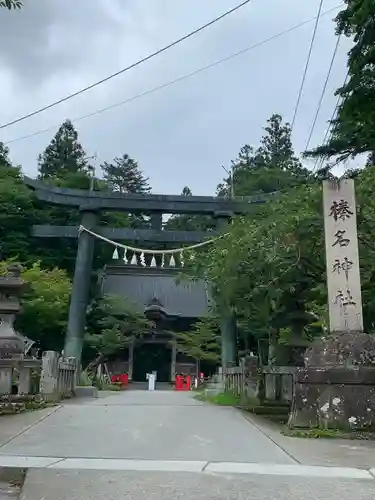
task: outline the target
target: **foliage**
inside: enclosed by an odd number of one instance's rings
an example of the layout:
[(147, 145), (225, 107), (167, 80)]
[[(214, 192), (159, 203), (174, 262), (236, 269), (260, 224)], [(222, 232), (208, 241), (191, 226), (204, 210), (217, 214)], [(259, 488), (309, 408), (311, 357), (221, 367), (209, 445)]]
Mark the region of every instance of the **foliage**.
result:
[(92, 378), (89, 373), (85, 370), (81, 370), (79, 374), (79, 380), (78, 384), (80, 387), (84, 387), (91, 386), (92, 384)]
[[(185, 231), (194, 230), (207, 231), (211, 230), (215, 227), (215, 223), (212, 217), (206, 215), (186, 214), (181, 215), (172, 215), (168, 220), (165, 225), (165, 229), (170, 230), (176, 230)], [(182, 190), (181, 195), (189, 197), (192, 196), (192, 190), (186, 185)]]
[(53, 139), (44, 152), (38, 157), (39, 171), (39, 178), (43, 180), (65, 179), (68, 174), (84, 173), (88, 173), (88, 165), (85, 152), (82, 146), (78, 140), (78, 134), (70, 120), (66, 120), (60, 127)]
[(221, 349), (219, 328), (218, 321), (214, 318), (203, 318), (198, 320), (190, 330), (186, 332), (174, 332), (174, 337), (176, 341), (177, 349), (180, 352), (198, 360), (217, 362), (220, 360), (220, 355)]
[(12, 257), (16, 257), (23, 263), (28, 262), (30, 258), (31, 247), (29, 239), (29, 232), (36, 215), (35, 213), (31, 191), (23, 184), (20, 167), (13, 167), (10, 162), (7, 149), (0, 142), (0, 259), (7, 259)]
[(117, 191), (121, 193), (138, 193), (143, 194), (148, 193), (152, 190), (148, 182), (148, 178), (145, 178), (143, 174), (140, 170), (137, 162), (128, 155), (124, 153), (123, 157), (115, 157), (111, 163), (105, 162), (101, 166), (104, 179), (109, 189), (116, 192)]
[(22, 0), (0, 0), (0, 8), (6, 8), (10, 10), (15, 9), (21, 9), (23, 5), (23, 4)]
[(337, 90), (337, 94), (341, 99), (341, 103), (338, 108), (337, 116), (332, 122), (332, 134), (328, 142), (307, 153), (312, 156), (337, 157), (338, 161), (349, 157), (375, 150), (375, 114), (374, 110), (375, 96), (375, 5), (373, 0), (345, 0), (346, 7), (336, 16), (337, 34), (352, 38), (355, 43), (349, 52), (348, 63), (348, 77), (345, 84)]
[[(25, 292), (22, 297), (22, 310), (16, 321), (16, 329), (26, 336), (37, 342), (39, 347), (44, 350), (61, 350), (63, 346), (64, 338), (67, 322), (69, 299), (71, 288), (71, 282), (64, 271), (57, 269), (48, 270), (42, 269), (38, 261), (31, 266), (22, 268), (21, 276), (28, 285)], [(0, 261), (0, 274), (6, 274), (7, 267), (12, 261)]]
[(241, 398), (242, 397), (230, 392), (223, 392), (225, 393), (220, 393), (216, 395), (211, 395), (203, 393), (199, 393), (194, 398), (200, 401), (205, 401), (221, 406), (239, 406), (241, 403)]
[[(324, 288), (320, 288), (325, 270), (320, 194), (319, 184), (312, 174), (302, 166), (294, 152), (291, 141), (291, 129), (289, 124), (284, 124), (280, 115), (274, 114), (267, 122), (259, 148), (244, 145), (232, 166), (236, 195), (247, 196), (281, 191), (277, 197), (265, 205), (255, 205), (248, 217), (236, 217), (229, 226), (223, 228), (222, 237), (214, 244), (192, 253), (186, 272), (192, 277), (201, 276), (212, 284), (217, 315), (223, 309), (231, 309), (235, 315), (240, 336), (238, 345), (247, 352), (254, 348), (259, 351), (260, 347), (257, 343), (264, 340), (270, 344), (269, 355), (273, 356), (276, 344), (306, 340), (322, 333), (325, 302)], [(168, 226), (186, 229), (197, 229), (196, 219), (179, 216), (168, 221)], [(218, 195), (228, 196), (230, 192), (231, 177), (218, 186)], [(185, 194), (190, 195), (190, 190), (185, 189)]]
[[(90, 189), (90, 170), (84, 149), (78, 139), (78, 134), (70, 120), (66, 120), (62, 124), (44, 152), (38, 156), (39, 177), (44, 183), (59, 187), (82, 189)], [(72, 275), (74, 267), (77, 244), (75, 239), (66, 239), (52, 238), (44, 241), (36, 240), (37, 252), (43, 264), (49, 267), (55, 267), (64, 268)], [(52, 205), (46, 202), (35, 201), (35, 205), (41, 223), (61, 226), (68, 225), (79, 225), (81, 216), (78, 207), (64, 207)]]
[[(112, 162), (105, 162), (100, 166), (103, 173), (104, 182), (108, 189), (115, 192), (137, 194), (147, 194), (151, 192), (151, 188), (148, 182), (148, 178), (146, 178), (138, 166), (138, 162), (125, 153), (123, 156), (114, 158)], [(148, 228), (150, 225), (143, 215), (139, 214), (130, 214), (116, 213), (110, 215), (111, 219), (116, 218), (124, 222), (124, 216), (127, 217), (127, 222), (121, 226), (126, 226), (134, 228)]]
[[(275, 114), (270, 117), (264, 130), (265, 134), (261, 139), (261, 145), (256, 149), (247, 144), (242, 147), (236, 160), (232, 162), (231, 169), (234, 179), (234, 192), (236, 196), (250, 196), (262, 193), (270, 193), (297, 186), (312, 180), (311, 173), (301, 165), (294, 152), (291, 140), (291, 128), (288, 123), (283, 124), (281, 115)], [(219, 196), (229, 196), (232, 182), (230, 177), (217, 186), (217, 192)]]
[(142, 337), (144, 333), (151, 328), (151, 323), (129, 303), (124, 299), (118, 296), (110, 295), (106, 295), (93, 302), (91, 306), (88, 320), (89, 328), (86, 337), (86, 342), (97, 351), (99, 355), (109, 356), (119, 351), (128, 345), (135, 338)]
[[(217, 311), (230, 307), (237, 316), (241, 334), (246, 339), (263, 339), (273, 345), (301, 339), (310, 340), (328, 329), (328, 321), (325, 264), (324, 237), (321, 188), (316, 182), (293, 188), (262, 206), (256, 216), (237, 217), (217, 242), (202, 251), (197, 251), (193, 260), (187, 260), (191, 268), (186, 270), (192, 276), (201, 276), (211, 282)], [(356, 175), (356, 186), (358, 209), (358, 231), (360, 254), (363, 305), (365, 332), (375, 332), (374, 315), (375, 308), (374, 295), (375, 271), (375, 226), (374, 222), (375, 202), (373, 195), (375, 184), (375, 167), (369, 165)]]
[(303, 429), (295, 429), (285, 428), (281, 433), (286, 436), (307, 439), (332, 439), (365, 440), (375, 440), (375, 433), (373, 432), (353, 430), (347, 431), (339, 429), (327, 429), (323, 428)]
[(314, 295), (317, 282), (321, 283), (324, 273), (322, 219), (320, 213), (320, 189), (314, 186), (304, 186), (292, 191), (266, 204), (256, 218), (251, 216), (236, 218), (220, 239), (206, 251), (198, 253), (192, 263), (191, 274), (203, 276), (212, 283), (217, 310), (224, 308), (232, 309), (242, 324), (246, 326), (245, 335), (250, 335), (259, 339), (266, 339), (274, 335), (278, 340), (281, 328), (290, 327), (295, 335), (301, 336), (313, 319), (308, 310), (308, 303)]

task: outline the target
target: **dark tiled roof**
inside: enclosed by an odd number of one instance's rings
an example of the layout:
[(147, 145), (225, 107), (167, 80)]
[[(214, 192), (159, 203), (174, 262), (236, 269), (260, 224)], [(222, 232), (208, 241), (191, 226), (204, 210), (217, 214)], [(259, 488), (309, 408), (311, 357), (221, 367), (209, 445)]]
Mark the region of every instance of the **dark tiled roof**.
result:
[(115, 265), (106, 268), (102, 281), (102, 293), (122, 296), (128, 298), (129, 302), (133, 304), (143, 312), (148, 306), (157, 303), (161, 305), (167, 315), (188, 318), (198, 318), (208, 316), (210, 299), (208, 286), (204, 280), (176, 283), (177, 272), (172, 269), (145, 268), (133, 266)]

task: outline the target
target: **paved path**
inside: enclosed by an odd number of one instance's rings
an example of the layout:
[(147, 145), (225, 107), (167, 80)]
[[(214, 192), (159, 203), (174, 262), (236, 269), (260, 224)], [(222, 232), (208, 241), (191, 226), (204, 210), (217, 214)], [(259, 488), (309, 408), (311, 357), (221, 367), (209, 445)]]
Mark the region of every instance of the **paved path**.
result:
[(23, 493), (23, 500), (107, 499), (160, 500), (193, 498), (197, 500), (268, 499), (299, 499), (346, 500), (355, 496), (356, 500), (373, 498), (375, 494), (375, 478), (365, 469), (303, 465), (288, 449), (265, 434), (262, 429), (245, 419), (241, 413), (229, 407), (218, 407), (196, 401), (189, 393), (178, 393), (171, 391), (128, 391), (89, 401), (75, 400), (49, 411), (42, 412), (38, 420), (27, 417), (31, 423), (11, 436), (9, 431), (3, 438), (0, 430), (0, 465), (19, 467), (30, 467)]

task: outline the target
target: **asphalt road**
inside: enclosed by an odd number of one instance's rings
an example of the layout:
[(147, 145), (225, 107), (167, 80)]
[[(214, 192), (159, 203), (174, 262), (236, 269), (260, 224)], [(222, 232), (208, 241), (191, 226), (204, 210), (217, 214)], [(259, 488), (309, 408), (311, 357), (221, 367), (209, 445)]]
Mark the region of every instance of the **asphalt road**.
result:
[(352, 467), (326, 467), (302, 464), (292, 453), (268, 436), (257, 426), (246, 420), (240, 412), (230, 407), (217, 407), (194, 400), (190, 393), (178, 393), (171, 391), (128, 391), (89, 401), (72, 401), (33, 422), (17, 434), (0, 443), (0, 464), (29, 468), (22, 499), (27, 500), (99, 499), (166, 500), (192, 498), (196, 500), (269, 499), (298, 499), (351, 500), (355, 496), (356, 500), (373, 498), (375, 494), (375, 479), (368, 470)]

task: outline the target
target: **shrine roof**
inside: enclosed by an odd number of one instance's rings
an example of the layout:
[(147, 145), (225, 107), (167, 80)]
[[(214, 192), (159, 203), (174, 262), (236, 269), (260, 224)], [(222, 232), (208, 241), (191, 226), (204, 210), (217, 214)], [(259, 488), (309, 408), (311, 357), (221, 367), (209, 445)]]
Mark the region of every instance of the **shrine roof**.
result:
[(144, 268), (135, 266), (115, 265), (106, 268), (102, 281), (102, 294), (108, 294), (119, 295), (126, 298), (138, 309), (143, 312), (149, 306), (157, 301), (168, 316), (175, 316), (183, 318), (200, 318), (208, 316), (211, 301), (208, 284), (203, 280), (175, 283), (179, 272), (172, 269)]

